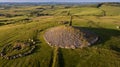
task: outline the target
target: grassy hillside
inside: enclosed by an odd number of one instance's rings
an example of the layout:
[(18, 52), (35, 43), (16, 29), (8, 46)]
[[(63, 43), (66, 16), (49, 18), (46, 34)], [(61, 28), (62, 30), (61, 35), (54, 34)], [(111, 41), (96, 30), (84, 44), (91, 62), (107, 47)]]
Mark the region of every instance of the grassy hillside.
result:
[(89, 7), (80, 7), (76, 8), (69, 8), (65, 9), (67, 8), (57, 9), (53, 10), (55, 9), (50, 9), (42, 12), (46, 13), (49, 13), (55, 15), (68, 15), (69, 11), (74, 15), (103, 15), (103, 14), (102, 10), (98, 9), (99, 8)]
[[(1, 57), (0, 58), (0, 67), (46, 67), (92, 67), (119, 67), (120, 63), (120, 29), (119, 29), (115, 27), (120, 26), (120, 17), (118, 13), (119, 13), (119, 7), (107, 6), (103, 6), (99, 8), (91, 7), (86, 7), (78, 8), (74, 7), (68, 8), (56, 8), (52, 9), (48, 6), (33, 6), (30, 8), (27, 7), (29, 6), (25, 6), (17, 9), (22, 10), (22, 14), (25, 14), (22, 16), (11, 16), (13, 17), (0, 16), (0, 23), (4, 23), (7, 22), (3, 20), (7, 20), (10, 24), (1, 25), (0, 28), (0, 52), (4, 46), (10, 44), (11, 44), (19, 40), (20, 41), (26, 41), (29, 39), (35, 39), (36, 43), (36, 47), (32, 54), (22, 57), (10, 60), (5, 59)], [(90, 30), (98, 35), (100, 39), (99, 40), (96, 44), (92, 45), (92, 46), (81, 49), (69, 49), (53, 48), (48, 45), (45, 41), (43, 37), (44, 32), (49, 28), (65, 24), (62, 22), (66, 22), (70, 20), (70, 16), (68, 16), (68, 12), (70, 11), (73, 16), (73, 26), (81, 27), (84, 29)], [(44, 14), (48, 13), (50, 15), (43, 15), (45, 16), (40, 15), (36, 16), (32, 16), (35, 14), (28, 16), (28, 15), (33, 9), (39, 13), (41, 14), (44, 13)], [(24, 23), (22, 23), (24, 18), (28, 18), (32, 21), (24, 21)], [(42, 11), (41, 11), (35, 8), (37, 8), (42, 9), (41, 8), (41, 7), (46, 9)], [(106, 16), (103, 15), (103, 11), (101, 10), (105, 10), (106, 14)], [(9, 9), (7, 9), (8, 11), (11, 10), (11, 12), (13, 8)], [(4, 12), (4, 10), (0, 10), (0, 12)], [(14, 23), (10, 22), (12, 21), (16, 22)], [(8, 50), (11, 47), (7, 47)], [(19, 20), (19, 22), (17, 21), (15, 20)], [(4, 13), (3, 13), (1, 14), (6, 14)], [(17, 53), (17, 51), (14, 52)], [(7, 54), (12, 54), (10, 53), (9, 53)], [(64, 6), (63, 4), (62, 7)], [(30, 11), (25, 11), (28, 10)]]
[(106, 15), (112, 16), (116, 15), (120, 15), (120, 7), (112, 6), (108, 6), (104, 5), (101, 7), (100, 8), (106, 12)]

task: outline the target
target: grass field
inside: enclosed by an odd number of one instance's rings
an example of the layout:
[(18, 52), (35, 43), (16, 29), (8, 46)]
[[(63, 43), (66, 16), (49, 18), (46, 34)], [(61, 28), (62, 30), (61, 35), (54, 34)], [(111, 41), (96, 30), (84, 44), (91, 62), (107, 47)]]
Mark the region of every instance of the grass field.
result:
[[(110, 6), (103, 6), (99, 8), (91, 7), (80, 7), (75, 8), (73, 7), (66, 9), (67, 8), (63, 8), (57, 9), (59, 8), (51, 9), (47, 6), (45, 6), (43, 7), (47, 9), (41, 12), (37, 11), (40, 13), (47, 13), (51, 15), (43, 16), (29, 16), (25, 15), (21, 16), (10, 17), (1, 16), (0, 19), (1, 22), (0, 23), (6, 23), (6, 21), (4, 22), (1, 20), (7, 20), (8, 24), (9, 22), (10, 24), (1, 25), (0, 28), (0, 51), (5, 45), (10, 44), (16, 42), (17, 40), (24, 41), (25, 41), (31, 38), (37, 40), (36, 48), (33, 53), (27, 56), (18, 58), (16, 59), (8, 60), (1, 57), (0, 58), (0, 67), (119, 67), (120, 65), (120, 29), (116, 28), (116, 26), (120, 26), (120, 17), (119, 12), (120, 7)], [(92, 31), (98, 35), (100, 39), (99, 40), (98, 42), (93, 45), (89, 47), (86, 47), (82, 49), (69, 49), (53, 48), (48, 45), (45, 41), (43, 37), (44, 32), (49, 28), (61, 25), (63, 24), (59, 24), (59, 22), (64, 21), (68, 21), (70, 20), (70, 16), (68, 16), (68, 12), (70, 11), (74, 16), (73, 17), (73, 26), (76, 26), (81, 27), (84, 29), (86, 29)], [(18, 8), (18, 12), (20, 10), (22, 10), (22, 14), (25, 14), (30, 13), (25, 10), (33, 11), (31, 10), (42, 7), (40, 6), (33, 6), (30, 8), (29, 9), (27, 5), (26, 7), (24, 7)], [(9, 12), (7, 13), (9, 13), (12, 11), (15, 12), (12, 9), (16, 9), (15, 8), (11, 8), (11, 9), (5, 10), (0, 10), (0, 12), (4, 13), (7, 11), (12, 10)], [(24, 23), (20, 23), (24, 20), (20, 20), (25, 18), (29, 18), (33, 21), (24, 21)], [(102, 12), (103, 9), (106, 13), (106, 16), (103, 16), (103, 10)], [(15, 21), (15, 23), (11, 23), (11, 21)], [(21, 21), (18, 23), (17, 19)]]

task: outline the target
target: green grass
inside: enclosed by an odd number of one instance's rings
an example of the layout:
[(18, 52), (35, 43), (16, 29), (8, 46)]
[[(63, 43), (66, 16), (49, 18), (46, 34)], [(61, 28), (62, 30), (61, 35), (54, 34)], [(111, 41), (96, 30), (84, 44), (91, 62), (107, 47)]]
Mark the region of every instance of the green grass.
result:
[[(34, 38), (38, 41), (36, 45), (37, 45), (37, 47), (32, 54), (28, 55), (29, 56), (21, 57), (16, 59), (10, 60), (2, 59), (4, 58), (0, 57), (0, 67), (48, 67), (52, 66), (53, 62), (51, 62), (52, 60), (56, 58), (57, 61), (54, 61), (56, 65), (54, 66), (59, 67), (57, 66), (62, 67), (119, 67), (120, 63), (120, 29), (117, 29), (116, 26), (120, 26), (120, 16), (118, 16), (119, 7), (112, 8), (112, 6), (103, 6), (100, 8), (89, 7), (75, 8), (71, 8), (67, 9), (63, 8), (57, 9), (58, 8), (54, 9), (56, 10), (48, 9), (42, 12), (45, 13), (55, 14), (51, 16), (45, 16), (33, 17), (29, 17), (34, 21), (32, 21), (29, 23), (19, 23), (17, 22), (13, 24), (4, 25), (0, 26), (0, 51), (5, 45), (16, 42), (17, 40), (24, 41), (28, 40), (29, 38), (34, 39)], [(98, 42), (92, 46), (81, 49), (60, 49), (57, 55), (52, 53), (55, 51), (55, 50), (46, 43), (43, 37), (44, 32), (49, 28), (61, 25), (57, 22), (64, 21), (69, 21), (71, 17), (67, 16), (67, 12), (65, 14), (64, 11), (66, 11), (70, 10), (73, 15), (79, 15), (73, 17), (73, 26), (78, 26), (96, 33), (100, 38)], [(27, 17), (25, 16), (20, 16), (16, 17), (8, 18), (4, 17), (0, 17), (0, 20), (8, 20), (8, 22), (11, 20), (17, 20), (22, 19)], [(24, 14), (24, 10), (32, 10), (41, 6), (36, 6), (29, 8), (27, 7), (29, 6), (20, 8), (18, 9), (23, 11)], [(104, 8), (108, 15), (115, 15), (113, 16), (96, 16), (99, 15), (103, 15), (102, 10), (100, 10)], [(48, 8), (48, 6), (43, 7), (46, 8)], [(8, 11), (10, 10), (6, 10), (4, 11)], [(16, 51), (13, 53), (17, 53)], [(115, 11), (117, 12), (112, 12)]]
[(102, 7), (99, 7), (107, 13), (105, 14), (109, 16), (120, 15), (120, 7), (110, 6), (103, 5)]
[(100, 9), (92, 7), (83, 7), (79, 8), (72, 8), (64, 9), (66, 8), (60, 9), (54, 9), (56, 10), (52, 9), (50, 9), (42, 12), (45, 13), (57, 15), (68, 15), (69, 10), (70, 11), (72, 15), (80, 15), (85, 16), (83, 15), (87, 16), (91, 15), (90, 16), (94, 15), (92, 16), (96, 15), (95, 16), (99, 15), (97, 16), (101, 15), (99, 16), (103, 15), (103, 11)]

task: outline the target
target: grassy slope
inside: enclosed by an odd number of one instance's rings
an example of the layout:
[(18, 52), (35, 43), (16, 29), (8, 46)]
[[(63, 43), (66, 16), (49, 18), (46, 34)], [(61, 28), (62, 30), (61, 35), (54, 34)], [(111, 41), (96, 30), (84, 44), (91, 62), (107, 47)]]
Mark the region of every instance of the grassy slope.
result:
[(43, 13), (45, 13), (57, 15), (67, 15), (69, 11), (74, 15), (103, 15), (103, 11), (97, 8), (91, 7), (83, 7), (79, 8), (72, 8), (64, 9), (66, 8), (58, 9), (50, 9), (46, 11), (43, 11)]
[[(38, 30), (43, 30), (49, 27), (56, 25), (57, 24), (49, 22), (49, 24), (41, 22), (34, 22), (27, 24), (15, 25), (11, 25), (1, 26), (0, 29), (1, 27), (0, 31), (1, 29), (0, 39), (1, 43), (0, 41), (1, 46), (0, 44), (1, 47), (6, 44), (13, 42), (17, 40), (23, 40), (23, 41), (28, 39), (31, 38), (32, 38), (32, 36), (36, 33), (33, 31)], [(17, 67), (21, 67), (22, 64), (22, 66), (31, 65), (29, 66), (37, 65), (41, 65), (43, 67), (48, 67), (50, 60), (51, 56), (50, 58), (51, 54), (51, 48), (50, 48), (45, 44), (47, 43), (44, 43), (41, 39), (41, 43), (38, 44), (38, 48), (37, 48), (35, 53), (29, 56), (26, 57), (28, 58), (23, 57), (25, 58), (21, 58), (9, 61), (10, 62), (5, 62), (8, 60), (6, 60), (0, 61), (0, 66), (8, 66), (10, 65), (11, 67), (16, 66), (17, 63)], [(40, 34), (40, 37), (42, 37), (42, 33), (40, 32), (37, 33)], [(0, 60), (2, 60), (2, 58), (0, 58)], [(39, 35), (38, 36), (39, 39)], [(38, 59), (40, 60), (37, 60)], [(15, 62), (16, 61), (18, 62)], [(15, 63), (12, 63), (13, 62)]]
[(101, 8), (102, 10), (106, 11), (106, 15), (120, 15), (120, 7), (110, 6), (103, 5)]
[[(99, 35), (100, 37), (99, 43), (98, 43), (91, 47), (83, 49), (69, 50), (63, 49), (63, 57), (65, 61), (64, 60), (65, 64), (64, 63), (65, 67), (76, 67), (74, 66), (81, 67), (97, 67), (95, 66), (100, 67), (119, 67), (120, 63), (119, 53), (120, 45), (119, 46), (120, 42), (120, 31), (116, 29), (116, 26), (120, 25), (119, 21), (115, 20), (118, 18), (111, 19), (115, 16), (112, 17), (108, 16), (107, 17), (111, 18), (109, 19), (105, 19), (105, 17), (102, 17), (98, 18), (97, 16), (97, 18), (93, 16), (85, 16), (83, 17), (79, 17), (83, 19), (72, 20), (74, 21), (73, 25), (78, 26), (84, 27), (86, 30), (86, 28), (92, 31), (93, 31)], [(116, 25), (115, 23), (114, 21), (119, 22)], [(94, 28), (89, 28), (89, 26), (93, 27)], [(93, 23), (88, 23), (88, 22), (92, 22)], [(118, 15), (117, 17), (119, 17)], [(114, 20), (112, 21), (110, 20)], [(98, 23), (99, 21), (99, 25)]]
[[(116, 29), (116, 26), (120, 25), (120, 20), (119, 18), (120, 16), (107, 16), (103, 17), (89, 16), (80, 16), (78, 17), (74, 17), (73, 24), (73, 26), (80, 26), (86, 29), (88, 29), (95, 32), (96, 34), (100, 36), (100, 38), (99, 42), (94, 45), (93, 46), (81, 49), (74, 49), (76, 50), (68, 49), (61, 49), (60, 59), (58, 60), (59, 62), (59, 66), (66, 67), (119, 67), (120, 63), (120, 44), (120, 30)], [(2, 59), (0, 56), (0, 67), (39, 67), (47, 67), (51, 66), (51, 59), (53, 58), (52, 51), (53, 53), (53, 48), (49, 47), (45, 42), (43, 38), (44, 31), (49, 28), (60, 24), (56, 23), (62, 20), (69, 20), (69, 17), (67, 16), (46, 16), (44, 17), (38, 17), (33, 19), (34, 21), (30, 23), (24, 24), (12, 24), (8, 25), (0, 26), (0, 50), (4, 45), (8, 44), (17, 40), (21, 40), (24, 41), (30, 38), (33, 38), (36, 33), (35, 31), (37, 30), (40, 32), (37, 32), (37, 39), (41, 42), (37, 43), (37, 47), (34, 53), (25, 57), (20, 58), (12, 60), (10, 60)], [(78, 10), (78, 9), (82, 9), (80, 8), (75, 9), (74, 7), (73, 13), (80, 14), (82, 10)], [(89, 10), (84, 12), (86, 12), (92, 9), (81, 8), (87, 10)], [(92, 11), (94, 12), (92, 13), (98, 13), (96, 12)], [(83, 14), (88, 14), (86, 13), (85, 13)], [(57, 12), (60, 10), (56, 11)], [(97, 9), (96, 7), (95, 9)], [(37, 19), (37, 23), (36, 21)], [(93, 28), (90, 28), (91, 27)]]

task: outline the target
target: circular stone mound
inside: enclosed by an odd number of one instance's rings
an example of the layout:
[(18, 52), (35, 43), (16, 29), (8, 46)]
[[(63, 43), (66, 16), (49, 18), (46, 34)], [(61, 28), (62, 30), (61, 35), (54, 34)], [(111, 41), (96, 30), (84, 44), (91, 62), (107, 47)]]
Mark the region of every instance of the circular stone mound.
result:
[(85, 47), (90, 45), (94, 43), (98, 40), (98, 37), (94, 34), (88, 31), (74, 27), (70, 26), (66, 26), (62, 25), (64, 26), (60, 26), (49, 29), (45, 32), (44, 37), (44, 38), (49, 45), (52, 46), (56, 46), (62, 48), (72, 48), (72, 49)]

